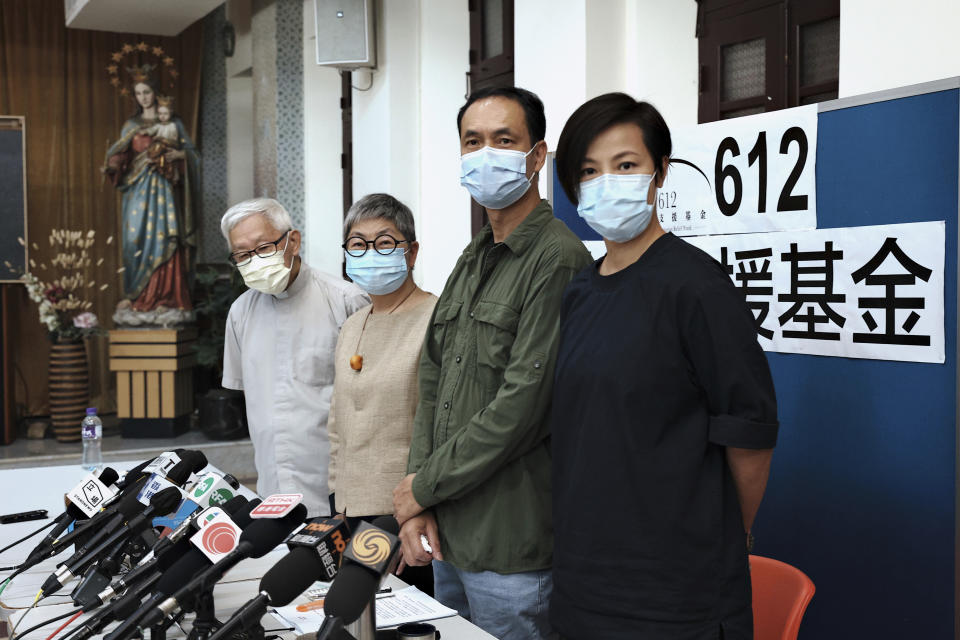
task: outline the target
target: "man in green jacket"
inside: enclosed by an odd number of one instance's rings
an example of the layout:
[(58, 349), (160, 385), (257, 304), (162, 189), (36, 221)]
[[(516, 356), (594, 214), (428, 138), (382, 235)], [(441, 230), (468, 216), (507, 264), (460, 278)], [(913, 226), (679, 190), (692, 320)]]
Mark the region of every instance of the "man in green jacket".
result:
[(458, 114), (461, 154), (461, 181), (476, 202), (485, 207), (490, 221), (464, 250), (439, 299), (426, 335), (419, 371), (419, 398), (406, 477), (394, 491), (394, 511), (400, 524), (405, 563), (421, 566), (433, 561), (436, 598), (493, 635), (506, 640), (555, 637), (549, 626), (546, 607), (551, 589), (552, 540), (549, 411), (558, 338), (561, 295), (568, 282), (592, 261), (588, 252), (538, 195), (538, 176), (546, 158), (544, 106), (536, 95), (520, 88), (493, 88), (474, 92)]

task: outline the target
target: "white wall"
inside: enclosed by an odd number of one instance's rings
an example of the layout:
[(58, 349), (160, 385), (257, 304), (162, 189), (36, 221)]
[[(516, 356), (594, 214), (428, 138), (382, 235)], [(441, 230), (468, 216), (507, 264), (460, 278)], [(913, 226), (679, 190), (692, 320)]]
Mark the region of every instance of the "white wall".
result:
[(697, 6), (694, 0), (674, 0), (670, 2), (659, 0), (627, 0), (625, 23), (628, 32), (623, 56), (626, 66), (624, 90), (635, 97), (652, 103), (660, 111), (670, 127), (694, 125), (698, 123), (698, 42), (695, 36)]
[(467, 69), (469, 33), (466, 3), (437, 0), (378, 1), (377, 68), (372, 74), (366, 72), (354, 73), (354, 86), (361, 88), (353, 90), (353, 200), (374, 192), (387, 192), (401, 200), (413, 210), (421, 248), (415, 273), (418, 284), (437, 295), (470, 237), (469, 198), (459, 185), (458, 144), (455, 121), (456, 113), (463, 102), (464, 73)]
[(421, 248), (417, 269), (419, 284), (427, 290), (439, 295), (460, 254), (470, 239), (470, 196), (459, 183), (459, 138), (456, 126), (456, 114), (464, 102), (465, 74), (468, 69), (469, 22), (466, 2), (443, 0), (421, 0), (421, 22), (420, 27), (419, 162), (420, 188), (417, 227)]
[(845, 97), (960, 75), (960, 3), (956, 0), (913, 0), (908, 3), (891, 0), (841, 0), (840, 29), (840, 66), (839, 97)]
[(359, 72), (353, 74), (353, 201), (369, 193), (382, 192), (391, 194), (409, 206), (416, 213), (419, 228), (419, 121), (418, 114), (419, 98), (417, 90), (419, 83), (419, 0), (404, 0), (400, 2), (377, 2), (377, 68), (373, 73)]
[(311, 266), (334, 275), (341, 273), (342, 257), (341, 246), (343, 210), (342, 177), (340, 157), (342, 147), (341, 80), (337, 69), (317, 65), (314, 6), (313, 0), (303, 0), (303, 38), (304, 190), (305, 227), (303, 231), (304, 243), (303, 255)]
[[(608, 92), (621, 91), (654, 103), (671, 126), (697, 124), (697, 41), (695, 37), (696, 3), (690, 0), (524, 0), (515, 4), (515, 84), (538, 94), (544, 103), (547, 120), (546, 142), (550, 151), (554, 150), (565, 122), (575, 109), (589, 99)], [(541, 194), (547, 195), (546, 179), (540, 183)]]
[[(536, 93), (544, 103), (547, 124), (545, 140), (549, 151), (554, 151), (563, 124), (569, 116), (587, 97), (586, 84), (587, 65), (586, 0), (526, 0), (515, 3), (514, 41), (515, 57), (514, 84)], [(594, 0), (604, 4), (608, 0)]]

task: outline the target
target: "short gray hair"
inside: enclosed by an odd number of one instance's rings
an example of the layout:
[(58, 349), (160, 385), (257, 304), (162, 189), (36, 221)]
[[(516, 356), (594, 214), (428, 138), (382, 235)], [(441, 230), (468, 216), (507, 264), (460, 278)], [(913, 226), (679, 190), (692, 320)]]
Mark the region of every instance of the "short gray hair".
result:
[(415, 226), (413, 215), (409, 208), (393, 196), (383, 193), (376, 193), (366, 195), (354, 203), (347, 212), (344, 222), (343, 233), (345, 242), (351, 229), (358, 221), (381, 218), (394, 224), (404, 240), (411, 242), (416, 241)]
[(221, 222), (221, 231), (229, 246), (230, 242), (229, 232), (241, 221), (251, 215), (258, 214), (264, 215), (278, 232), (283, 232), (293, 229), (292, 219), (284, 207), (277, 201), (271, 198), (255, 198), (238, 203), (228, 209), (223, 216)]

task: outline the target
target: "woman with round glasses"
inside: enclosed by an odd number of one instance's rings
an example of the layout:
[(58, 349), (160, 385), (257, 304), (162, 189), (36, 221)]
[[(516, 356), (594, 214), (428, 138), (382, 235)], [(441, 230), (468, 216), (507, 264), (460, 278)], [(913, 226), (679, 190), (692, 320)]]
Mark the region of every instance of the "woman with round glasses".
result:
[(727, 640), (752, 638), (751, 588), (747, 560), (749, 531), (763, 495), (778, 429), (775, 394), (767, 361), (757, 341), (754, 317), (721, 265), (704, 252), (661, 228), (656, 209), (656, 192), (673, 164), (670, 131), (655, 107), (616, 92), (593, 98), (574, 111), (561, 132), (556, 153), (557, 177), (583, 220), (603, 237), (607, 254), (575, 277), (564, 291), (552, 410), (554, 549), (554, 589), (550, 607), (552, 623), (564, 638)]
[[(392, 490), (405, 476), (414, 416), (418, 400), (417, 377), (422, 343), (437, 297), (419, 288), (412, 277), (418, 250), (412, 213), (404, 204), (388, 194), (370, 194), (357, 201), (348, 211), (344, 224), (346, 274), (371, 297), (372, 304), (357, 311), (342, 326), (336, 350), (334, 390), (329, 428), (331, 447), (329, 485), (337, 512), (346, 514), (352, 529), (359, 518), (368, 521), (393, 512)], [(432, 574), (430, 566), (407, 568), (402, 577), (432, 592)]]

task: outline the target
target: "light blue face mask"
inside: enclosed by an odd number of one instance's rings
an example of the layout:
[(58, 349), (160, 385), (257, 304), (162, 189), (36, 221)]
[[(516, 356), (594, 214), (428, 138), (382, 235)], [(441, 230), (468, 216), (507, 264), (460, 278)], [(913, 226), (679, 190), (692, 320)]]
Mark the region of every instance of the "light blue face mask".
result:
[(579, 185), (579, 202), (577, 211), (587, 224), (605, 239), (619, 243), (627, 242), (641, 234), (649, 225), (653, 212), (653, 205), (647, 202), (649, 187), (654, 176), (650, 174), (604, 174)]
[(487, 147), (460, 156), (461, 173), (460, 184), (466, 188), (477, 203), (488, 209), (499, 210), (510, 206), (526, 193), (531, 184), (526, 175), (526, 159), (536, 146), (526, 153), (514, 150), (496, 149)]
[(369, 249), (359, 258), (346, 253), (346, 273), (358, 286), (371, 295), (385, 295), (396, 291), (406, 280), (408, 272), (404, 249), (397, 247), (393, 252), (387, 255), (378, 254), (374, 249)]

